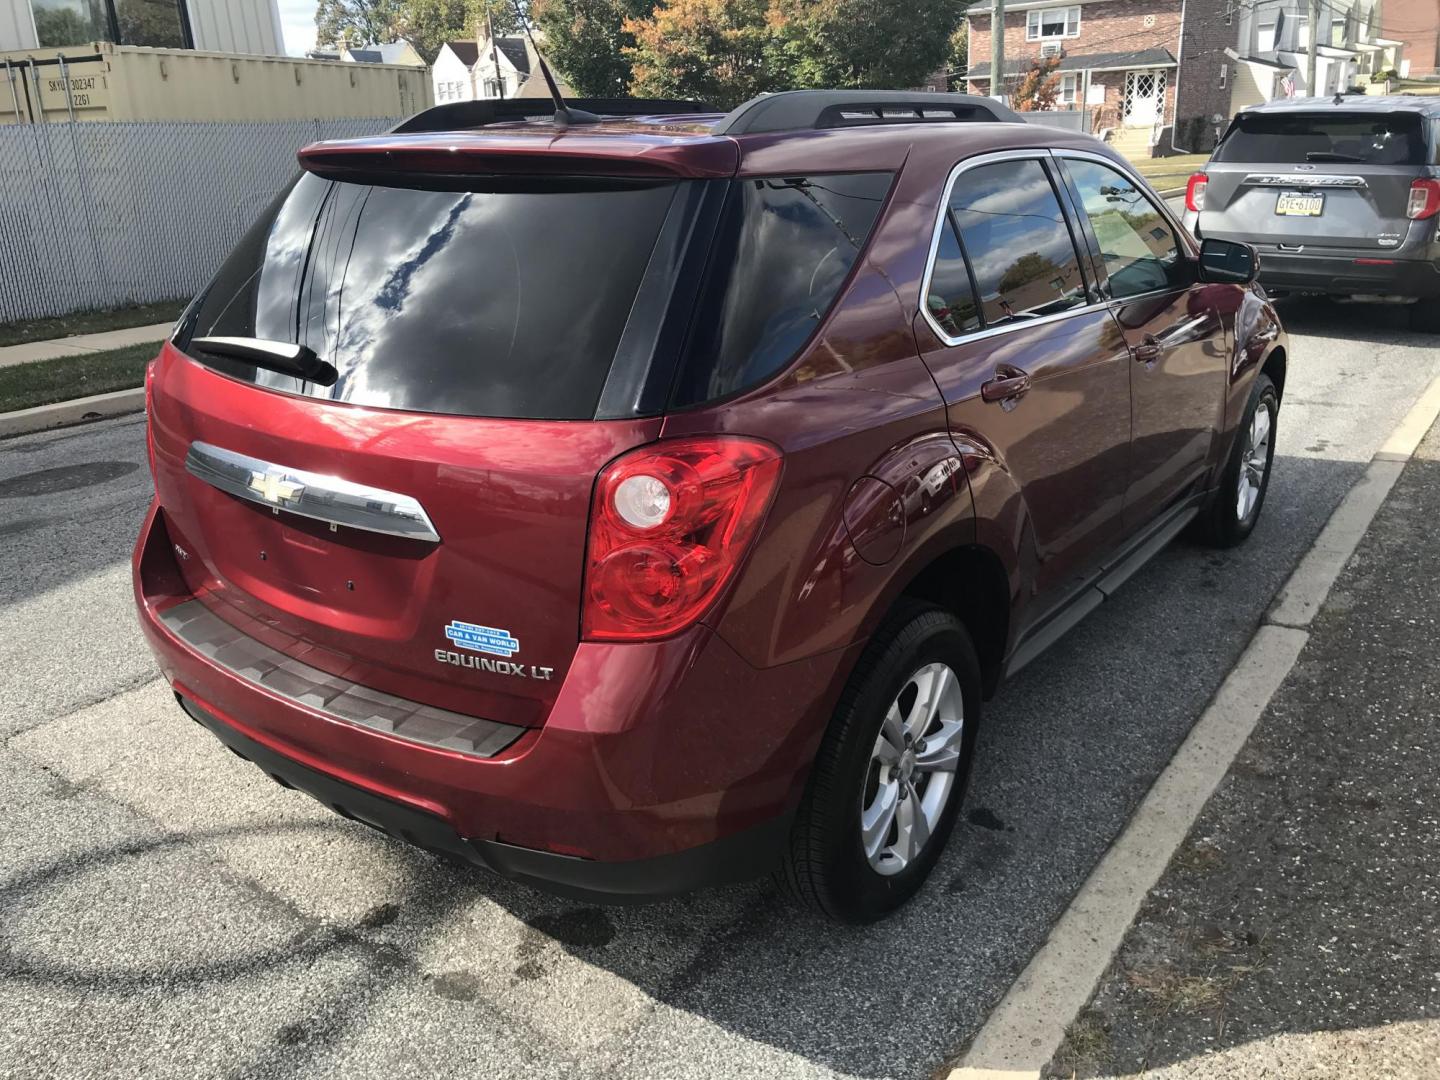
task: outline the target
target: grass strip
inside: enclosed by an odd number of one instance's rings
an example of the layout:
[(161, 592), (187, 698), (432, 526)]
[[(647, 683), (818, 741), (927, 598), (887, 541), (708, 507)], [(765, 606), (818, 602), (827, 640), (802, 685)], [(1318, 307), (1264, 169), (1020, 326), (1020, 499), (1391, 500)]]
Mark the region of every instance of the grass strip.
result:
[(0, 367), (0, 412), (7, 412), (82, 397), (142, 386), (146, 366), (159, 352), (158, 342), (106, 351)]
[(0, 347), (36, 341), (48, 340), (82, 334), (93, 333), (175, 321), (185, 306), (185, 301), (177, 300), (110, 310), (79, 312), (63, 316), (0, 324)]

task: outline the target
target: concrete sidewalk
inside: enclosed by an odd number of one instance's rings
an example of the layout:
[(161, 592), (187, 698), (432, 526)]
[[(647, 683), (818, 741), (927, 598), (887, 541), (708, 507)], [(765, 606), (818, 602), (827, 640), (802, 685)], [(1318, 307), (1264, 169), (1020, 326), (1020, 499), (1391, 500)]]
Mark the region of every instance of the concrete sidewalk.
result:
[(1431, 524), (1440, 517), (1440, 429), (1435, 426), (1405, 469), (1312, 625), (1311, 639), (1236, 761), (1147, 900), (1093, 997), (1045, 1074), (1052, 1077), (1386, 1078), (1424, 1080), (1440, 1074), (1440, 771), (1435, 766), (1440, 710), (1440, 553)]
[(103, 351), (164, 340), (172, 328), (172, 321), (128, 328), (0, 347), (0, 367)]

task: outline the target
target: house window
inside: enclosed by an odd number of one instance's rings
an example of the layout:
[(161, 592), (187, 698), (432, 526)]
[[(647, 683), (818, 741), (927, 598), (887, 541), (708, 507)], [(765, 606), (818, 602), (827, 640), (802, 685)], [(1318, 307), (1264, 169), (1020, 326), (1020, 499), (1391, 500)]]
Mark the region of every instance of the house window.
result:
[(1228, 64), (1221, 64), (1219, 68), (1219, 88), (1224, 89), (1227, 87), (1228, 77)]
[(1266, 52), (1273, 51), (1277, 48), (1278, 36), (1277, 31), (1278, 27), (1277, 16), (1274, 12), (1262, 15), (1257, 25), (1256, 52)]
[(1057, 103), (1066, 107), (1073, 107), (1078, 103), (1079, 73), (1065, 73), (1061, 75)]
[(1080, 22), (1080, 7), (1073, 7), (1042, 10), (1032, 10), (1027, 13), (1026, 41), (1044, 40), (1049, 38), (1078, 37)]

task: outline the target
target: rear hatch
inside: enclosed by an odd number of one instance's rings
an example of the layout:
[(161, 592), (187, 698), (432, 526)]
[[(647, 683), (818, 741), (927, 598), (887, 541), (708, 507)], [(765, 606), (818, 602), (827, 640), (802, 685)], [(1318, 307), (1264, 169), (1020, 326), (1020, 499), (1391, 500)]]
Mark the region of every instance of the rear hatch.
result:
[[(657, 437), (661, 423), (636, 398), (634, 370), (662, 352), (655, 279), (670, 281), (676, 243), (702, 181), (672, 176), (617, 180), (594, 176), (425, 175), (404, 170), (403, 156), (387, 151), (383, 169), (342, 181), (305, 173), (269, 209), (190, 308), (153, 374), (152, 423), (159, 497), (186, 582), (221, 618), (264, 631), (271, 646), (347, 680), (435, 706), (517, 725), (543, 724), (577, 646), (588, 514), (594, 477), (617, 454)], [(334, 371), (288, 374), (229, 350), (215, 338), (302, 346)]]
[(1208, 180), (1198, 230), (1203, 236), (1252, 242), (1264, 249), (1303, 247), (1308, 250), (1332, 248), (1392, 250), (1402, 246), (1413, 226), (1405, 211), (1412, 181), (1429, 173), (1424, 119), (1415, 113), (1348, 112), (1338, 107), (1314, 112), (1241, 113), (1232, 124), (1205, 169)]

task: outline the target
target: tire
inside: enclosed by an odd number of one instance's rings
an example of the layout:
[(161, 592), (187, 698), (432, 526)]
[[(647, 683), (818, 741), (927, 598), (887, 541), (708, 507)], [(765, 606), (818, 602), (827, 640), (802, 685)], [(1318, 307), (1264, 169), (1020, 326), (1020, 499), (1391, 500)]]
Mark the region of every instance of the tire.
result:
[(1435, 334), (1440, 333), (1440, 299), (1422, 299), (1408, 306), (1408, 324), (1410, 329), (1417, 332)]
[[(818, 753), (777, 878), (794, 900), (840, 922), (870, 923), (898, 907), (919, 891), (945, 846), (966, 790), (980, 717), (981, 677), (974, 647), (961, 621), (949, 612), (929, 604), (904, 599), (872, 639), (848, 681)], [(894, 720), (925, 725), (920, 738), (905, 741), (905, 751), (881, 750), (882, 726), (891, 736), (883, 739), (891, 749), (900, 743)], [(861, 813), (883, 824), (887, 805), (894, 823), (871, 829), (873, 855), (866, 850)], [(932, 714), (924, 708), (920, 693), (940, 686), (939, 704)], [(933, 768), (943, 759), (953, 759), (954, 771)], [(896, 760), (894, 766), (878, 764), (881, 753)]]
[[(1257, 376), (1216, 494), (1198, 522), (1197, 534), (1201, 541), (1217, 548), (1233, 547), (1244, 541), (1254, 529), (1264, 503), (1272, 470), (1280, 399), (1271, 379), (1262, 372)], [(1264, 434), (1264, 454), (1252, 453), (1252, 440), (1257, 436), (1256, 417), (1264, 409), (1269, 418)], [(1253, 489), (1248, 498), (1242, 495), (1240, 488), (1242, 470), (1247, 473)], [(1259, 458), (1263, 458), (1263, 472), (1258, 479), (1258, 488), (1253, 488)]]

